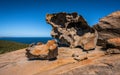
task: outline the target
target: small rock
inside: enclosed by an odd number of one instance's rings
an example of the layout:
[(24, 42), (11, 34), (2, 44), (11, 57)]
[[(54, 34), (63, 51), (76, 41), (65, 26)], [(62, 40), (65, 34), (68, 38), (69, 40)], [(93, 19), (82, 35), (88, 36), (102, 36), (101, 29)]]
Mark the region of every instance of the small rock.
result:
[(80, 61), (88, 59), (87, 55), (84, 51), (84, 53), (75, 53), (77, 52), (73, 53), (72, 57), (74, 58), (72, 59), (76, 59), (74, 60)]
[(118, 49), (113, 48), (109, 48), (108, 50), (107, 48), (106, 54), (120, 54), (120, 50)]

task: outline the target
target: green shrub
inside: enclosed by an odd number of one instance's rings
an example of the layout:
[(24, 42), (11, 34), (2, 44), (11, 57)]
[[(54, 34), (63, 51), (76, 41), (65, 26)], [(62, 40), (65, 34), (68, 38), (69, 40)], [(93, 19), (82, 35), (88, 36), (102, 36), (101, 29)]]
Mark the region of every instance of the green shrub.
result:
[(11, 41), (0, 40), (0, 54), (2, 54), (8, 52), (14, 51), (20, 49), (28, 47), (28, 44), (24, 44)]

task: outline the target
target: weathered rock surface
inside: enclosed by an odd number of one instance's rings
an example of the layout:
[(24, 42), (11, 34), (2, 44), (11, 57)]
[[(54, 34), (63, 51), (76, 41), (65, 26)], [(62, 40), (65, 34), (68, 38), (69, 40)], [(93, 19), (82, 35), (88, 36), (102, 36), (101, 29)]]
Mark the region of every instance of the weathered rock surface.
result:
[(110, 54), (116, 54), (120, 53), (120, 38), (111, 38), (113, 39), (108, 39), (106, 45), (107, 53)]
[(88, 25), (84, 18), (80, 15), (79, 15), (76, 13), (58, 13), (54, 14), (47, 14), (46, 16), (46, 20), (50, 25), (51, 23), (52, 28), (52, 32), (51, 33), (52, 37), (56, 38), (60, 43), (61, 44), (65, 44), (73, 48), (73, 47), (80, 46), (85, 50), (87, 50), (94, 49), (96, 45), (97, 40), (97, 36), (98, 36), (96, 31), (92, 28), (89, 26)]
[(82, 49), (76, 48), (70, 49), (72, 48), (66, 47), (62, 47), (58, 48), (58, 55), (59, 53), (57, 60), (52, 61), (46, 60), (40, 60), (28, 61), (26, 57), (25, 58), (25, 53), (26, 53), (25, 49), (15, 51), (3, 54), (0, 55), (0, 75), (120, 75), (120, 71), (119, 73), (120, 67), (120, 55), (107, 55), (103, 56), (104, 54), (104, 52), (100, 50), (101, 48), (97, 46), (96, 49), (97, 50), (89, 51), (87, 54), (88, 59), (78, 62), (71, 57), (74, 52), (77, 52), (82, 53)]
[(29, 45), (31, 46), (26, 49), (27, 53), (26, 51), (26, 56), (30, 59), (36, 59), (34, 58), (45, 59), (52, 59), (57, 57), (58, 53), (58, 49), (57, 44), (55, 40), (49, 40), (46, 44), (38, 43), (36, 44), (38, 45)]
[(119, 38), (115, 38), (109, 39), (108, 38), (107, 43), (113, 45), (115, 47), (120, 49), (119, 46), (120, 48), (120, 36)]
[(98, 38), (98, 45), (100, 45), (104, 46), (107, 40), (108, 39), (120, 37), (120, 11), (116, 11), (118, 12), (115, 12), (101, 19), (100, 19), (99, 23), (94, 26), (94, 27), (98, 32), (99, 37)]
[[(88, 64), (87, 62), (88, 65), (85, 65), (81, 67), (80, 66), (70, 70), (66, 71), (62, 72), (64, 73), (57, 74), (60, 75), (120, 75), (120, 71), (119, 73), (120, 67), (119, 68), (120, 64), (119, 62), (120, 62), (119, 58), (120, 60), (120, 55), (114, 55), (112, 56), (105, 56), (99, 59), (97, 59), (93, 61), (88, 61)], [(92, 63), (89, 63), (90, 62)]]

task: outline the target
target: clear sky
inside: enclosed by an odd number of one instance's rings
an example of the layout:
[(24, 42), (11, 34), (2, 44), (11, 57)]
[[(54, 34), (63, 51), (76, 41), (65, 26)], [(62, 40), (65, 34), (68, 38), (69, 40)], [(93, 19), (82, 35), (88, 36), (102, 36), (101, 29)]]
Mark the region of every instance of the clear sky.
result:
[(73, 12), (77, 12), (83, 16), (86, 20), (90, 26), (91, 26), (95, 24), (99, 21), (99, 19), (113, 12), (120, 10), (120, 0), (0, 0), (0, 37), (46, 37), (50, 36), (50, 32), (52, 28), (49, 24), (46, 23), (45, 19), (45, 15), (48, 13), (66, 12), (70, 12), (69, 13)]

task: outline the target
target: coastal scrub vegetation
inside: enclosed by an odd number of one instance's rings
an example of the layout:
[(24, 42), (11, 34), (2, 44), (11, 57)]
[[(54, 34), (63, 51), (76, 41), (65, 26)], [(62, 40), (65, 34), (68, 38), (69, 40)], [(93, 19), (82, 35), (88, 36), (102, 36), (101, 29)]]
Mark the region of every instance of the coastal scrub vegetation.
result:
[(3, 40), (0, 40), (0, 54), (2, 54), (8, 52), (14, 51), (20, 49), (28, 47), (28, 44), (24, 44), (16, 42)]

